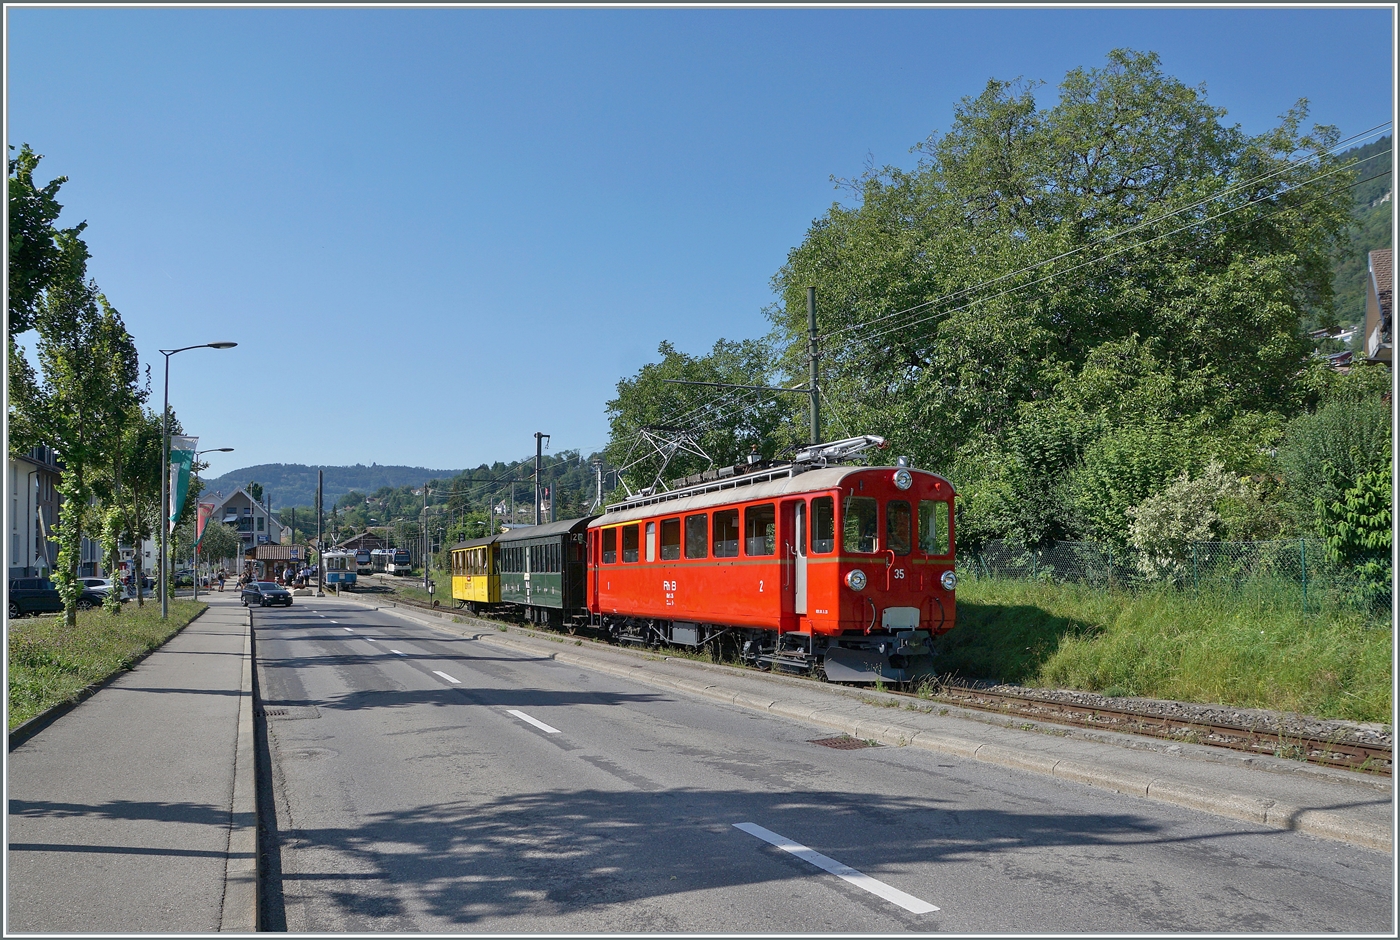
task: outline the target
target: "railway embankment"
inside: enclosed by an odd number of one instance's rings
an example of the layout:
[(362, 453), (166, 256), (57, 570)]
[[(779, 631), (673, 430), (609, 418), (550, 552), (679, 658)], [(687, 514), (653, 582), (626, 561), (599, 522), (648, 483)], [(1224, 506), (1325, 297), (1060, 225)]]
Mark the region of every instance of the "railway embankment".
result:
[(1393, 805), (1390, 778), (1308, 764), (1283, 757), (1233, 751), (1094, 728), (1076, 728), (865, 689), (832, 685), (641, 650), (621, 649), (595, 641), (475, 619), (454, 612), (397, 605), (390, 597), (344, 596), (340, 600), (389, 611), (407, 619), (492, 644), (623, 677), (657, 688), (802, 721), (873, 746), (917, 747), (1240, 820), (1268, 829), (1291, 830), (1391, 853)]

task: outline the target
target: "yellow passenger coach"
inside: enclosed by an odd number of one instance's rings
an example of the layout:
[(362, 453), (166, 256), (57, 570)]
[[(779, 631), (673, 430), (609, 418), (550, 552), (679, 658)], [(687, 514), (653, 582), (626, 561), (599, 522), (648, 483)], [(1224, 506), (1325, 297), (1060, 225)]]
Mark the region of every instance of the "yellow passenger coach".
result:
[(454, 546), (451, 552), (452, 574), (452, 596), (457, 605), (474, 611), (500, 602), (500, 584), (494, 546), (498, 536), (493, 535), (484, 538), (462, 542)]

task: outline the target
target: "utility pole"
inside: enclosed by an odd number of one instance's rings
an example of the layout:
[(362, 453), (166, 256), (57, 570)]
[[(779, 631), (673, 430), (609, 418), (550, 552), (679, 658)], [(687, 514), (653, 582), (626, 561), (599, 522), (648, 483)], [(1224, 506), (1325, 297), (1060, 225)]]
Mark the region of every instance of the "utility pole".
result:
[(595, 473), (595, 500), (590, 508), (590, 512), (600, 509), (602, 504), (603, 468), (602, 459), (595, 459), (592, 463)]
[(424, 578), (424, 591), (429, 592), (429, 563), (430, 545), (428, 535), (427, 515), (428, 499), (428, 484), (426, 480), (423, 489), (423, 499), (422, 522)]
[(540, 432), (535, 432), (537, 447), (534, 469), (534, 524), (538, 526), (541, 522), (541, 503), (542, 495), (541, 478), (542, 456), (542, 442), (551, 436)]
[(323, 533), (323, 470), (318, 469), (318, 482), (316, 498), (317, 523), (317, 597), (324, 597), (324, 561), (323, 556), (324, 552)]
[(818, 372), (818, 351), (816, 309), (816, 286), (808, 286), (807, 291), (807, 298), (809, 337), (809, 380), (810, 402), (810, 443), (814, 446), (821, 443), (821, 429), (819, 403)]

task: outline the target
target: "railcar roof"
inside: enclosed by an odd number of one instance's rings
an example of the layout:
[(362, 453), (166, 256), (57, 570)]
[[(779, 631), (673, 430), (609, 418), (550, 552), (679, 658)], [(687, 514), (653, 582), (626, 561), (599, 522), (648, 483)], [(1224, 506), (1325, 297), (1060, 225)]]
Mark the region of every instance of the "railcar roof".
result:
[(477, 547), (490, 544), (500, 537), (497, 533), (492, 535), (456, 543), (450, 549), (454, 550)]
[(582, 517), (573, 519), (564, 520), (532, 526), (528, 526), (512, 529), (495, 537), (498, 542), (503, 543), (559, 535), (583, 530), (584, 526), (593, 517)]
[[(762, 482), (745, 484), (742, 477), (731, 478), (739, 483), (718, 488), (708, 488), (691, 496), (683, 496), (673, 499), (651, 500), (640, 506), (610, 511), (589, 523), (591, 528), (665, 515), (670, 515), (740, 502), (773, 498), (836, 488), (849, 476), (871, 470), (892, 469), (888, 468), (842, 466), (811, 470), (795, 476), (772, 479)], [(911, 472), (941, 479), (937, 474), (911, 468)]]

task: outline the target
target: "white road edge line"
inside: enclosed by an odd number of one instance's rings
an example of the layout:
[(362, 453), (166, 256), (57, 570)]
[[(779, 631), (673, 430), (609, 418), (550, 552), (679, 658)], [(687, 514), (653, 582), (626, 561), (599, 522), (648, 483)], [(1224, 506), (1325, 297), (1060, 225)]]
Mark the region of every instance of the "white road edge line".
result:
[(518, 710), (511, 709), (507, 712), (515, 717), (528, 723), (542, 730), (547, 733), (561, 733), (560, 731)]
[(441, 671), (434, 671), (435, 674), (454, 684), (460, 684), (461, 681)]
[(746, 822), (733, 824), (737, 828), (796, 856), (825, 871), (916, 914), (938, 912), (939, 908), (858, 871), (802, 845), (755, 824)]

